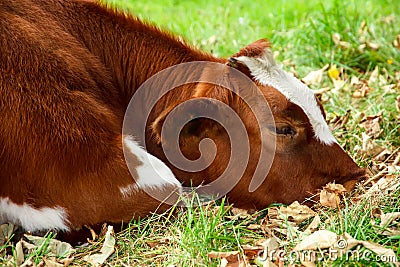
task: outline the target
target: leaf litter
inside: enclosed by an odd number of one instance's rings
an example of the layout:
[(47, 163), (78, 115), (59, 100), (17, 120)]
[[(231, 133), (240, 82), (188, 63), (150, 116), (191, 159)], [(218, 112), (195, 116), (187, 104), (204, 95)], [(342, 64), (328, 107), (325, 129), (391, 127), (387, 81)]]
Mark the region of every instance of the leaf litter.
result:
[[(359, 250), (363, 247), (378, 255), (382, 255), (391, 259), (396, 258), (393, 250), (372, 242), (355, 239), (347, 233), (339, 235), (325, 228), (327, 221), (320, 216), (321, 208), (338, 208), (341, 204), (340, 197), (346, 193), (343, 186), (331, 183), (325, 186), (319, 195), (321, 200), (325, 192), (334, 195), (329, 199), (329, 204), (325, 206), (326, 201), (321, 201), (318, 206), (311, 207), (295, 202), (288, 206), (270, 207), (266, 216), (261, 219), (259, 225), (265, 239), (255, 240), (247, 244), (241, 245), (237, 251), (212, 251), (207, 255), (211, 260), (220, 260), (220, 266), (283, 266), (288, 263), (279, 257), (267, 256), (270, 251), (302, 251), (306, 250), (321, 254), (321, 249), (336, 249), (341, 242), (348, 244), (340, 250), (343, 256), (347, 250)], [(49, 243), (49, 254), (44, 257), (42, 261), (46, 266), (68, 266), (73, 263), (75, 250), (69, 245), (57, 240), (51, 239)], [(115, 251), (115, 239), (112, 227), (109, 226), (103, 243), (99, 253), (87, 255), (82, 259), (94, 266), (104, 265)], [(32, 251), (50, 240), (49, 239), (26, 235), (27, 241), (20, 240), (15, 247), (17, 265), (28, 266), (34, 266), (31, 258), (24, 258), (24, 251)], [(398, 189), (400, 181), (387, 176), (375, 181), (370, 181), (371, 186), (363, 195), (368, 196), (381, 195), (383, 194), (390, 195)], [(399, 229), (398, 221), (400, 217), (400, 212), (383, 213), (379, 210), (375, 210), (375, 217), (381, 220), (378, 226), (382, 235), (395, 235)], [(260, 213), (249, 213), (248, 211), (232, 208), (231, 216), (226, 216), (228, 220), (250, 221), (247, 227), (251, 228), (255, 223), (251, 221), (260, 216)], [(303, 266), (315, 266), (315, 261), (300, 260)], [(156, 246), (165, 244), (160, 241)], [(167, 239), (166, 243), (173, 242)], [(63, 259), (58, 258), (64, 255)]]
[(94, 266), (98, 266), (101, 265), (114, 253), (115, 249), (115, 245), (116, 239), (115, 241), (113, 226), (108, 226), (104, 241), (99, 253), (94, 254), (85, 256), (82, 260), (86, 261)]

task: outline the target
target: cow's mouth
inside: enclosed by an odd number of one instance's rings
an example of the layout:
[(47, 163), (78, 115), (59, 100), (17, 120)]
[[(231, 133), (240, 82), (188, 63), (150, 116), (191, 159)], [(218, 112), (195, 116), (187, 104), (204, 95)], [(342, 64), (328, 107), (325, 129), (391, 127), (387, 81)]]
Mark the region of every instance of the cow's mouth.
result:
[(343, 185), (347, 192), (351, 192), (356, 186), (356, 184), (360, 181), (358, 180), (350, 180), (344, 183), (343, 184)]
[(349, 192), (353, 190), (356, 187), (357, 183), (358, 183), (366, 178), (366, 172), (365, 170), (360, 168), (360, 170), (356, 173), (350, 177), (345, 181), (341, 183), (343, 185), (347, 192)]

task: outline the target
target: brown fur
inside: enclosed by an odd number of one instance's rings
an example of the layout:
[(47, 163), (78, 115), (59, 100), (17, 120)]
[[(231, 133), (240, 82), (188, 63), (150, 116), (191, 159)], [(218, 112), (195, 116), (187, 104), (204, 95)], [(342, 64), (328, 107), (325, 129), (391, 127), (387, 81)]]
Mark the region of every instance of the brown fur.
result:
[[(70, 225), (78, 229), (85, 224), (92, 225), (106, 221), (115, 222), (127, 221), (133, 216), (142, 216), (157, 209), (159, 202), (142, 192), (129, 199), (122, 198), (118, 189), (133, 182), (123, 157), (121, 129), (124, 113), (131, 97), (141, 84), (158, 71), (182, 62), (205, 61), (227, 63), (227, 59), (221, 59), (195, 49), (172, 35), (129, 16), (118, 13), (91, 1), (53, 0), (1, 0), (0, 5), (0, 131), (0, 197), (8, 197), (16, 204), (27, 203), (36, 208), (61, 206), (67, 210)], [(309, 122), (301, 109), (288, 101), (276, 89), (259, 85), (272, 109), (277, 123), (289, 123), (296, 128), (298, 135), (294, 140), (279, 136), (276, 154), (272, 169), (261, 188), (250, 194), (247, 189), (260, 151), (260, 131), (248, 107), (239, 99), (225, 89), (205, 84), (197, 84), (183, 87), (168, 94), (158, 103), (149, 119), (148, 136), (158, 140), (150, 139), (147, 147), (149, 152), (165, 160), (160, 144), (159, 131), (165, 117), (177, 104), (192, 98), (214, 98), (230, 105), (243, 120), (250, 137), (251, 149), (251, 159), (241, 182), (229, 194), (230, 201), (243, 208), (262, 208), (273, 202), (289, 203), (294, 200), (301, 200), (329, 181), (344, 182), (361, 177), (363, 173), (338, 145), (330, 147), (322, 145), (313, 138)], [(207, 137), (215, 141), (219, 157), (210, 167), (200, 173), (188, 173), (171, 167), (178, 179), (188, 186), (192, 181), (195, 185), (212, 181), (223, 171), (229, 160), (230, 145), (227, 135), (221, 127), (209, 120), (202, 119), (194, 129), (181, 134), (181, 150), (189, 158), (194, 159), (199, 156), (198, 145), (201, 139)], [(259, 41), (238, 52), (249, 56), (255, 56), (262, 52), (267, 42)], [(241, 65), (240, 70), (249, 75), (248, 69)], [(205, 70), (203, 75), (213, 75)]]

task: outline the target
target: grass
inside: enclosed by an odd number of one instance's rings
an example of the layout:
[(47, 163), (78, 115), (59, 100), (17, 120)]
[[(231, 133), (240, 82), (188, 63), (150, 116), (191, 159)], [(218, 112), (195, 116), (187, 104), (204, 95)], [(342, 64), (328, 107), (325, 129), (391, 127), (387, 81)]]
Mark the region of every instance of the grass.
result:
[[(314, 89), (326, 88), (321, 98), (327, 113), (327, 117), (339, 141), (360, 165), (367, 168), (375, 179), (343, 199), (339, 211), (316, 205), (314, 209), (321, 218), (319, 229), (328, 229), (340, 235), (346, 232), (357, 239), (378, 243), (393, 250), (400, 257), (400, 235), (384, 235), (379, 227), (380, 217), (374, 215), (378, 210), (383, 213), (400, 212), (400, 173), (395, 158), (399, 155), (400, 139), (400, 111), (396, 104), (400, 89), (400, 49), (392, 44), (399, 32), (400, 7), (395, 0), (368, 0), (340, 1), (336, 0), (282, 1), (213, 1), (209, 0), (175, 1), (171, 0), (137, 1), (108, 0), (107, 2), (182, 36), (195, 45), (218, 56), (227, 57), (235, 53), (242, 47), (265, 36), (271, 41), (278, 61), (283, 62), (284, 68), (302, 77), (326, 65), (338, 67), (339, 73), (338, 79), (330, 78), (326, 70), (321, 81), (310, 86)], [(116, 252), (107, 261), (111, 266), (220, 266), (222, 259), (210, 259), (207, 254), (212, 251), (238, 251), (244, 256), (243, 244), (254, 245), (258, 240), (270, 237), (272, 233), (281, 239), (281, 247), (289, 251), (303, 238), (302, 233), (310, 221), (294, 226), (288, 222), (280, 227), (292, 229), (289, 237), (263, 225), (271, 218), (262, 213), (233, 216), (233, 209), (222, 204), (186, 208), (176, 208), (170, 213), (155, 215), (145, 219), (131, 222), (127, 229), (117, 235)], [(388, 263), (363, 259), (350, 261), (340, 258), (335, 261), (318, 261), (319, 266), (388, 266)], [(8, 243), (0, 247), (0, 265), (15, 266), (15, 244)], [(395, 189), (370, 194), (367, 188), (381, 177), (397, 182)], [(84, 265), (83, 256), (100, 250), (100, 242), (77, 250), (73, 264)], [(365, 124), (369, 116), (380, 115), (379, 125), (382, 132), (367, 139), (369, 126)], [(34, 264), (38, 263), (49, 254), (44, 245), (24, 257), (32, 257)], [(363, 86), (367, 92), (365, 96), (353, 97)], [(378, 67), (378, 79), (374, 81), (371, 77), (374, 69)], [(335, 42), (332, 36), (337, 33), (342, 44)], [(399, 229), (399, 223), (395, 221), (389, 227)], [(351, 83), (355, 76), (360, 82)], [(368, 153), (373, 150), (379, 151), (375, 153)], [(336, 86), (339, 81), (343, 86)]]
[[(378, 228), (379, 220), (375, 219), (371, 216), (376, 208), (386, 212), (400, 212), (400, 204), (398, 198), (400, 195), (400, 186), (397, 184), (396, 191), (389, 195), (364, 196), (361, 202), (357, 203), (352, 202), (349, 198), (341, 211), (339, 216), (335, 211), (331, 211), (325, 214), (326, 218), (330, 218), (333, 220), (325, 220), (326, 224), (324, 228), (328, 229), (340, 234), (346, 232), (358, 240), (365, 240), (375, 242), (394, 249), (397, 254), (397, 258), (399, 258), (399, 242), (400, 236), (396, 235), (390, 237), (380, 234), (382, 229)], [(345, 258), (325, 266), (340, 266), (361, 264), (362, 266), (369, 265), (374, 258), (372, 256), (365, 259), (360, 259), (352, 263), (348, 263)], [(387, 264), (380, 262), (374, 262), (375, 266), (384, 266)], [(359, 252), (363, 252), (367, 249), (363, 249)]]
[[(206, 206), (190, 205), (188, 209), (176, 208), (165, 214), (153, 214), (151, 217), (144, 220), (132, 221), (126, 229), (117, 235), (117, 243), (118, 251), (110, 260), (113, 265), (122, 266), (126, 265), (135, 266), (218, 266), (218, 262), (214, 262), (207, 260), (207, 254), (211, 251), (226, 251), (237, 250), (240, 244), (244, 242), (261, 238), (262, 236), (249, 230), (245, 226), (247, 221), (230, 220), (226, 219), (230, 213), (230, 207), (225, 207), (223, 200), (220, 206), (210, 205)], [(77, 264), (84, 264), (81, 258), (89, 252), (86, 248), (78, 253)], [(98, 250), (98, 247), (94, 248), (89, 248), (91, 252)], [(193, 202), (200, 203), (198, 199), (194, 197)]]

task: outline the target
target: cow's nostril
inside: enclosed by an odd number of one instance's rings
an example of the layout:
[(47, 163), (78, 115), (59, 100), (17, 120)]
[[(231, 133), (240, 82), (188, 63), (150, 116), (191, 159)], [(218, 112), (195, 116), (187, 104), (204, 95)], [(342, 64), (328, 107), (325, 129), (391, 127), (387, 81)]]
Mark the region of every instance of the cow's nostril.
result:
[(364, 179), (365, 179), (366, 175), (366, 173), (364, 169), (359, 169), (350, 176), (345, 180), (347, 181), (343, 182), (343, 185), (348, 192), (354, 189), (357, 183), (358, 183)]
[(358, 181), (360, 181), (366, 178), (366, 170), (364, 169), (360, 169), (357, 173), (355, 179)]
[(344, 183), (343, 184), (343, 185), (347, 192), (349, 192), (353, 190), (358, 182), (360, 181), (358, 180), (350, 180)]

